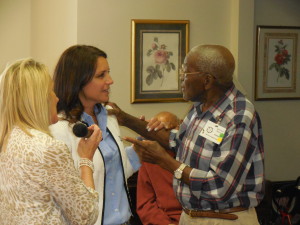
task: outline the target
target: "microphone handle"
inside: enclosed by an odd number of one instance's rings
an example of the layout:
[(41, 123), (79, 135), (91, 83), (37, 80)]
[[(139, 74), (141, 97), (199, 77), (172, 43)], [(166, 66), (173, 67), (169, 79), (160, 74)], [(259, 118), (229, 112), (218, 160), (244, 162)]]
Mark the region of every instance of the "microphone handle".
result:
[(84, 138), (88, 138), (92, 135), (93, 131), (94, 130), (88, 130), (87, 135), (84, 136)]

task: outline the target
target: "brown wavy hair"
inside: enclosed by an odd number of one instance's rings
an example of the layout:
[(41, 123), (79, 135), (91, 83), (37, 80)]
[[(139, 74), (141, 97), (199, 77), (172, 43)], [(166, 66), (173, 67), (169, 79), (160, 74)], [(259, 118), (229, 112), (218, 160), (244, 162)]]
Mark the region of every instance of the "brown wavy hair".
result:
[(83, 106), (79, 98), (79, 93), (85, 85), (89, 83), (92, 80), (95, 73), (97, 62), (98, 57), (102, 57), (107, 58), (107, 54), (103, 51), (95, 47), (86, 45), (76, 45), (70, 47), (63, 52), (56, 66), (53, 79), (54, 81), (54, 90), (59, 100), (57, 107), (57, 112), (65, 114), (65, 119), (72, 123), (74, 123), (79, 120), (84, 110)]

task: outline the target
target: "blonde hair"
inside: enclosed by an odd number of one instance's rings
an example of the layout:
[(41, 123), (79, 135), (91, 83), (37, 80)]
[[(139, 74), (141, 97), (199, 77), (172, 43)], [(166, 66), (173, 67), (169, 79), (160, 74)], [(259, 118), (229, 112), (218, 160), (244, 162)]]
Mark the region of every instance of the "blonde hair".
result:
[(0, 88), (0, 152), (2, 149), (3, 145), (10, 134), (14, 126), (17, 126), (30, 136), (31, 135), (28, 129), (35, 129), (50, 135), (49, 127), (50, 121), (50, 106), (49, 101), (52, 81), (46, 66), (32, 59), (23, 59), (15, 62), (6, 68), (1, 75)]

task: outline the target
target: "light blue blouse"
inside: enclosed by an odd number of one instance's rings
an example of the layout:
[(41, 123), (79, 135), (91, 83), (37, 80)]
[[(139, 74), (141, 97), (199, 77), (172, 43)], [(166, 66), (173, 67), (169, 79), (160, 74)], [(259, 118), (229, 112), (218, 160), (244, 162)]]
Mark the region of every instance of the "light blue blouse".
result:
[[(116, 224), (121, 224), (129, 220), (131, 213), (130, 207), (124, 185), (124, 179), (121, 160), (121, 156), (116, 143), (113, 137), (109, 132), (107, 128), (107, 110), (101, 105), (96, 105), (94, 111), (98, 121), (98, 125), (102, 132), (103, 140), (100, 142), (99, 147), (104, 159), (105, 165), (106, 174), (105, 179), (105, 192), (104, 215), (104, 221), (103, 219), (105, 225)], [(139, 158), (133, 149), (129, 147), (124, 149), (134, 170), (138, 170), (140, 166)], [(89, 125), (95, 124), (91, 116), (84, 112), (81, 119)]]

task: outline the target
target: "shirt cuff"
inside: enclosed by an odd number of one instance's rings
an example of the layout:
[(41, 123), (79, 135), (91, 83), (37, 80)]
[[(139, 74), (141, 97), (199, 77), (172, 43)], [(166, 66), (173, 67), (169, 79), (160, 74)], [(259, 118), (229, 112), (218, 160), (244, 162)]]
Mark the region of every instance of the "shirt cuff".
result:
[(127, 155), (130, 162), (132, 166), (134, 171), (138, 171), (141, 165), (139, 158), (137, 154), (132, 146), (130, 146), (125, 148), (126, 150)]
[(169, 140), (169, 144), (170, 148), (174, 148), (177, 144), (176, 141), (178, 130), (176, 129), (172, 129), (170, 133)]
[(206, 177), (208, 172), (200, 170), (193, 168), (191, 172), (190, 173), (189, 180), (190, 178), (190, 187), (192, 191), (200, 191), (202, 188), (202, 184), (207, 181)]

